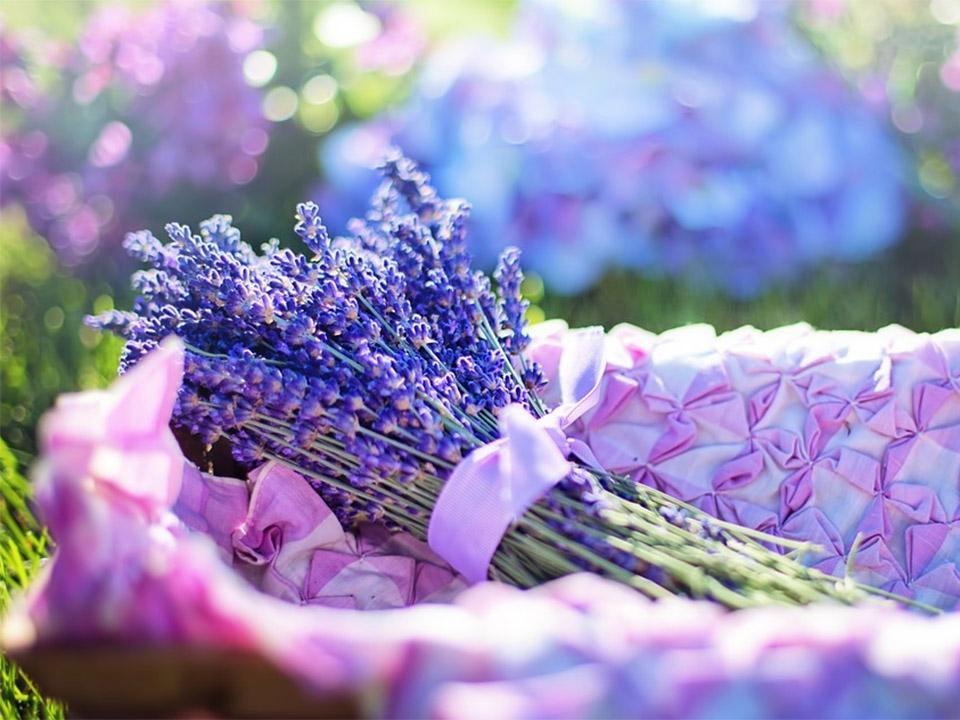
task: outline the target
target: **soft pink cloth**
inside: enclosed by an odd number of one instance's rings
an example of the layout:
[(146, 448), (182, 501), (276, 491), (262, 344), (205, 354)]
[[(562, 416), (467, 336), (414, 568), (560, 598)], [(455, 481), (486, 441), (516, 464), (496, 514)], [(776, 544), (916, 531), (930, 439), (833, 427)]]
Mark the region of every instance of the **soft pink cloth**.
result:
[[(185, 460), (168, 426), (183, 367), (183, 349), (178, 342), (168, 342), (113, 385), (110, 390), (61, 396), (55, 411), (45, 417), (41, 429), (44, 459), (38, 472), (41, 503), (56, 477), (78, 477), (95, 486), (94, 502), (52, 503), (53, 508), (107, 514), (106, 504), (116, 501), (158, 522), (173, 535), (182, 535), (188, 528), (213, 538), (222, 557), (263, 592), (289, 601), (361, 609), (401, 607), (422, 601), (447, 601), (466, 584), (424, 545), (411, 537), (395, 537), (380, 528), (361, 527), (356, 535), (346, 533), (314, 489), (297, 473), (279, 463), (268, 463), (252, 473), (248, 482), (203, 474)], [(76, 556), (72, 563), (96, 565), (98, 555), (111, 550), (101, 544), (126, 545), (110, 533), (128, 533), (126, 514), (83, 544), (62, 544), (61, 553)], [(62, 518), (46, 517), (52, 528), (64, 523)], [(81, 490), (67, 484), (64, 493), (77, 493)]]
[[(250, 650), (285, 670), (319, 694), (353, 692), (364, 714), (384, 717), (571, 718), (596, 717), (949, 717), (960, 707), (960, 614), (931, 618), (904, 613), (890, 606), (771, 608), (729, 614), (714, 604), (677, 599), (654, 603), (624, 586), (581, 574), (525, 592), (496, 583), (483, 583), (461, 594), (451, 605), (425, 604), (403, 609), (362, 612), (284, 602), (254, 589), (219, 558), (238, 544), (284, 577), (302, 577), (304, 534), (287, 531), (312, 515), (308, 508), (289, 526), (290, 513), (271, 513), (271, 481), (297, 483), (299, 476), (269, 465), (254, 476), (252, 497), (243, 502), (240, 482), (211, 479), (187, 471), (178, 500), (204, 512), (213, 537), (190, 531), (168, 510), (180, 478), (180, 451), (167, 443), (165, 424), (118, 442), (124, 429), (109, 422), (98, 430), (67, 416), (79, 410), (90, 418), (106, 407), (165, 407), (175, 392), (179, 348), (167, 345), (128, 375), (131, 380), (93, 403), (61, 403), (44, 425), (44, 460), (37, 472), (40, 507), (58, 548), (30, 593), (13, 608), (2, 627), (5, 646), (85, 642), (179, 645)], [(947, 551), (957, 538), (916, 538), (924, 553)], [(373, 538), (376, 548), (397, 543), (396, 554), (412, 554), (403, 535)], [(116, 455), (121, 464), (92, 462), (102, 449)], [(308, 495), (293, 487), (290, 492), (306, 503)], [(122, 474), (123, 466), (137, 471), (136, 477)]]
[[(459, 595), (453, 604), (424, 604), (402, 609), (362, 612), (284, 602), (254, 589), (217, 555), (233, 556), (236, 543), (286, 577), (302, 578), (302, 532), (287, 535), (289, 513), (271, 514), (268, 480), (296, 482), (298, 476), (267, 465), (252, 480), (257, 498), (242, 498), (242, 483), (182, 472), (183, 457), (167, 435), (166, 420), (179, 381), (180, 347), (165, 344), (107, 394), (88, 394), (59, 404), (42, 428), (43, 459), (36, 471), (39, 506), (58, 548), (27, 596), (18, 601), (3, 623), (4, 646), (76, 642), (177, 644), (253, 650), (321, 693), (353, 692), (365, 714), (392, 717), (877, 717), (949, 717), (960, 707), (960, 614), (929, 618), (900, 611), (891, 606), (772, 608), (728, 614), (714, 604), (677, 599), (653, 603), (626, 587), (588, 575), (572, 576), (525, 593), (497, 583), (483, 583)], [(913, 556), (926, 565), (958, 555), (953, 523), (925, 523), (906, 531)], [(374, 533), (372, 544), (393, 554), (417, 556), (404, 536), (379, 537)], [(190, 531), (169, 510), (176, 496), (183, 518), (203, 518), (211, 535)], [(149, 422), (134, 421), (116, 408), (152, 409)], [(949, 588), (943, 564), (921, 576)], [(885, 567), (883, 553), (870, 553), (871, 567)], [(619, 349), (638, 358), (641, 354), (625, 343)]]
[[(583, 447), (582, 442), (571, 448), (565, 430), (599, 401), (599, 385), (603, 374), (605, 337), (602, 327), (593, 327), (565, 333), (563, 360), (559, 365), (557, 379), (561, 402), (537, 419), (522, 405), (514, 404), (501, 408), (497, 416), (498, 438), (468, 455), (450, 473), (433, 506), (428, 529), (428, 545), (471, 582), (487, 580), (491, 560), (509, 528), (535, 503), (571, 473), (572, 467), (565, 457)], [(592, 454), (588, 452), (581, 460), (592, 463)]]
[[(603, 466), (675, 495), (723, 519), (793, 539), (816, 541), (823, 550), (807, 560), (825, 571), (841, 574), (856, 535), (863, 536), (854, 564), (855, 578), (944, 607), (955, 607), (960, 594), (960, 329), (925, 335), (892, 326), (876, 332), (818, 332), (801, 323), (766, 332), (747, 327), (718, 336), (710, 326), (694, 325), (655, 335), (629, 325), (619, 325), (608, 334), (601, 402), (574, 427), (571, 434), (587, 443)], [(566, 324), (554, 321), (534, 327), (531, 355), (543, 364), (550, 379), (555, 378), (562, 358)]]
[(213, 537), (223, 557), (260, 590), (290, 602), (366, 610), (401, 607), (424, 601), (445, 602), (465, 587), (465, 583), (423, 543), (408, 535), (392, 533), (381, 527), (363, 524), (355, 534), (345, 532), (334, 514), (302, 476), (278, 462), (268, 462), (251, 474), (247, 482), (205, 474), (188, 464), (174, 513), (190, 528)]

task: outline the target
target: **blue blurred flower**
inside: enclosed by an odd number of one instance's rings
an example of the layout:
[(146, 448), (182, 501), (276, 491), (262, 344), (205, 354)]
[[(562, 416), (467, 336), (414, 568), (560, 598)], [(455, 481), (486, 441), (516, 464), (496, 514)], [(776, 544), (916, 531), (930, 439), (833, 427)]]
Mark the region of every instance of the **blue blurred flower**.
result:
[(572, 293), (589, 287), (612, 265), (654, 274), (687, 274), (723, 285), (734, 294), (747, 296), (816, 262), (860, 260), (897, 240), (904, 220), (900, 154), (884, 124), (794, 32), (784, 4), (725, 3), (735, 11), (722, 16), (710, 2), (677, 1), (526, 5), (510, 40), (470, 39), (443, 46), (432, 55), (409, 103), (388, 117), (336, 132), (323, 148), (328, 183), (318, 196), (324, 216), (335, 225), (358, 210), (376, 182), (372, 168), (386, 144), (395, 142), (430, 171), (442, 194), (469, 196), (473, 207), (473, 251), (488, 266), (506, 245), (522, 247), (526, 264), (541, 274), (552, 289)]

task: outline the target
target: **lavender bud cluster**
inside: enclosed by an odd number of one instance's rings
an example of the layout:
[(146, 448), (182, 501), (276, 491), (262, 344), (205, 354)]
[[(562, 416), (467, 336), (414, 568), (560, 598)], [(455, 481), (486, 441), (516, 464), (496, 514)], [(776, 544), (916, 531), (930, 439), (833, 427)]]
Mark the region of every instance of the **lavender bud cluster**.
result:
[[(311, 482), (345, 525), (371, 519), (424, 537), (439, 493), (454, 467), (471, 451), (498, 438), (497, 417), (505, 406), (518, 402), (536, 417), (547, 411), (536, 391), (545, 383), (541, 369), (521, 355), (528, 342), (518, 253), (505, 252), (495, 272), (496, 292), (487, 276), (473, 269), (466, 241), (468, 204), (440, 198), (419, 169), (395, 151), (381, 167), (385, 178), (364, 218), (350, 221), (347, 236), (331, 238), (314, 203), (299, 204), (294, 231), (309, 251), (309, 257), (270, 240), (255, 252), (224, 214), (200, 223), (198, 234), (185, 225), (169, 223), (165, 244), (146, 231), (129, 235), (124, 246), (147, 267), (132, 278), (139, 295), (131, 312), (110, 312), (89, 320), (93, 326), (114, 331), (126, 339), (120, 371), (127, 369), (171, 334), (179, 336), (187, 347), (184, 378), (174, 411), (174, 424), (210, 445), (224, 439), (239, 462), (252, 466), (266, 459), (285, 461)], [(701, 512), (631, 480), (575, 464), (566, 478), (523, 514), (504, 537), (490, 567), (493, 576), (525, 587), (580, 569), (597, 570), (655, 597), (678, 592), (717, 599), (731, 607), (767, 602), (807, 602), (828, 597), (854, 602), (860, 595), (785, 559), (738, 529), (711, 521)]]
[(344, 522), (368, 519), (392, 522), (417, 512), (393, 488), (443, 481), (455, 464), (474, 448), (497, 437), (496, 416), (507, 404), (520, 403), (536, 413), (539, 406), (529, 391), (544, 384), (540, 368), (519, 358), (527, 342), (518, 253), (508, 250), (497, 272), (498, 293), (484, 274), (473, 270), (465, 239), (469, 206), (463, 201), (439, 199), (424, 173), (395, 151), (383, 163), (384, 184), (376, 193), (365, 218), (351, 221), (348, 236), (331, 238), (314, 203), (299, 204), (294, 231), (309, 251), (309, 256), (270, 242), (258, 254), (222, 214), (201, 223), (197, 235), (187, 226), (171, 223), (165, 228), (170, 242), (163, 243), (147, 231), (129, 234), (124, 244), (129, 254), (149, 267), (134, 274), (132, 282), (139, 295), (131, 312), (112, 312), (90, 319), (91, 325), (116, 332), (126, 339), (120, 370), (128, 369), (168, 335), (178, 335), (188, 347), (185, 378), (175, 412), (175, 423), (210, 444), (227, 438), (237, 459), (250, 464), (275, 456), (305, 469)]

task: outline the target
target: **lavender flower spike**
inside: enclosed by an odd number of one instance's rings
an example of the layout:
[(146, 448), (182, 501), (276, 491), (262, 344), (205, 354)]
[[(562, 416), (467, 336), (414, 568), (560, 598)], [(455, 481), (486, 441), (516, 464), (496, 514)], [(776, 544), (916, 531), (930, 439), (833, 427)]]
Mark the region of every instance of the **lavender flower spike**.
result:
[(151, 268), (133, 278), (140, 293), (132, 315), (94, 321), (120, 330), (127, 340), (120, 365), (125, 372), (170, 334), (180, 336), (186, 347), (184, 383), (174, 410), (174, 424), (209, 444), (226, 441), (237, 460), (252, 469), (266, 460), (286, 464), (310, 481), (345, 527), (371, 520), (427, 540), (450, 561), (470, 548), (449, 532), (449, 510), (476, 492), (478, 501), (499, 503), (476, 554), (469, 564), (472, 580), (488, 575), (525, 588), (584, 568), (606, 575), (654, 597), (678, 593), (709, 597), (734, 607), (767, 602), (864, 599), (863, 589), (838, 585), (829, 576), (806, 569), (761, 545), (761, 540), (800, 549), (804, 544), (713, 520), (692, 507), (684, 524), (671, 524), (659, 511), (678, 503), (657, 489), (608, 472), (585, 445), (565, 436), (599, 399), (604, 338), (595, 332), (582, 335), (589, 352), (571, 352), (560, 371), (558, 403), (547, 403), (541, 366), (521, 353), (528, 343), (518, 254), (508, 250), (498, 266), (496, 293), (485, 275), (472, 269), (466, 241), (467, 204), (439, 198), (426, 175), (401, 156), (391, 152), (383, 166), (384, 180), (365, 217), (349, 223), (350, 236), (331, 239), (314, 203), (299, 204), (295, 229), (314, 257), (271, 246), (257, 255), (225, 215), (201, 223), (198, 235), (184, 225), (168, 224), (166, 245), (140, 234), (127, 243)]

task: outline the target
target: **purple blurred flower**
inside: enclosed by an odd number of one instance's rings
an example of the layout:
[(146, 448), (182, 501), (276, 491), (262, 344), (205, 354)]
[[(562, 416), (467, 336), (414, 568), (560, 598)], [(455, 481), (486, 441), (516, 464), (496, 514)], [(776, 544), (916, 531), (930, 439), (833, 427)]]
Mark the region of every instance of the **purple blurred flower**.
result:
[(719, 17), (705, 4), (606, 2), (580, 14), (538, 4), (528, 6), (511, 41), (463, 41), (439, 50), (428, 64), (412, 100), (390, 118), (340, 132), (325, 148), (331, 190), (320, 200), (325, 213), (352, 212), (374, 180), (363, 168), (377, 153), (376, 143), (395, 142), (429, 169), (443, 194), (469, 196), (474, 207), (474, 251), (487, 265), (506, 244), (522, 247), (527, 261), (557, 291), (574, 292), (593, 284), (610, 265), (657, 273), (695, 272), (714, 279), (736, 294), (749, 295), (816, 262), (859, 260), (896, 241), (902, 225), (899, 154), (883, 125), (792, 31), (783, 6), (763, 5), (756, 17)]
[(248, 182), (256, 172), (256, 160), (243, 150), (255, 138), (265, 134), (266, 122), (261, 118), (259, 93), (245, 84), (242, 68), (243, 56), (260, 46), (262, 31), (256, 24), (215, 4), (166, 3), (136, 15), (123, 7), (107, 7), (92, 16), (80, 40), (81, 57), (72, 96), (79, 104), (88, 104), (104, 92), (133, 94), (127, 112), (145, 125), (152, 141), (142, 160), (152, 188), (162, 193), (183, 180), (200, 185)]
[[(143, 8), (104, 5), (89, 17), (75, 50), (63, 63), (59, 86), (43, 87), (30, 75), (30, 64), (24, 61), (25, 45), (7, 33), (3, 39), (3, 94), (16, 102), (16, 118), (4, 123), (0, 137), (0, 189), (4, 203), (22, 203), (35, 230), (44, 235), (66, 263), (78, 263), (139, 219), (140, 208), (159, 202), (184, 186), (221, 189), (248, 182), (258, 173), (258, 157), (268, 145), (268, 127), (260, 111), (260, 92), (245, 84), (242, 63), (246, 54), (261, 44), (261, 28), (226, 5), (167, 2)], [(43, 65), (48, 63), (45, 55), (31, 52)]]
[(391, 75), (401, 75), (411, 70), (416, 61), (422, 57), (427, 40), (423, 29), (400, 4), (375, 3), (369, 8), (380, 17), (382, 28), (374, 39), (359, 46), (356, 51), (355, 59), (358, 69), (365, 72), (374, 71), (381, 71)]

